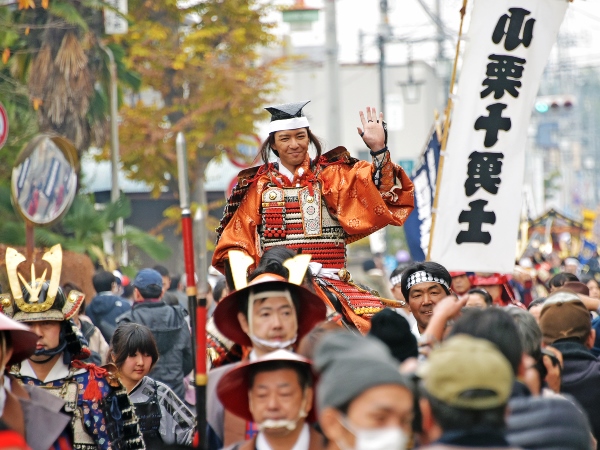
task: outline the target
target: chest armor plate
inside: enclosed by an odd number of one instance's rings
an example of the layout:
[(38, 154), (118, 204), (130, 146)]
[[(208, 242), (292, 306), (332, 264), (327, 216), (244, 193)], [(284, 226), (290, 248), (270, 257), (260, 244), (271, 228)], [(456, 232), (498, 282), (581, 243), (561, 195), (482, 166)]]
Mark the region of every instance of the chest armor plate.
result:
[(159, 429), (162, 416), (156, 393), (148, 389), (145, 394), (150, 396), (148, 400), (144, 402), (134, 404), (140, 427), (145, 439), (150, 438), (159, 438)]
[(301, 187), (281, 188), (272, 186), (263, 191), (261, 210), (262, 221), (259, 231), (261, 243), (261, 249), (265, 251), (274, 246), (283, 246), (296, 250), (302, 249), (303, 253), (312, 254), (312, 260), (321, 263), (326, 268), (340, 268), (345, 266), (346, 258), (346, 249), (345, 242), (346, 234), (336, 218), (331, 215), (322, 197), (319, 184), (315, 183), (312, 190), (307, 187)]
[(82, 410), (77, 406), (78, 392), (79, 387), (76, 381), (71, 380), (66, 382), (61, 387), (42, 387), (48, 392), (64, 400), (65, 404), (64, 409), (67, 414), (72, 415), (71, 424), (73, 435), (73, 448), (79, 450), (97, 449), (97, 445), (84, 427)]

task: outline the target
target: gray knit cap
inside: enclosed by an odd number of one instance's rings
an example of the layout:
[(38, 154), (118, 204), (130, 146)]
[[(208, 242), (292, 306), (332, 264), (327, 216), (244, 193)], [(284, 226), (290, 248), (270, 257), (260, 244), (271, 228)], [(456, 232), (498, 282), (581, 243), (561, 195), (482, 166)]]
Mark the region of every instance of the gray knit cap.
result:
[(408, 381), (399, 373), (399, 363), (394, 360), (386, 346), (377, 339), (361, 336), (347, 332), (335, 332), (325, 335), (315, 351), (313, 365), (316, 371), (320, 373), (320, 377), (317, 387), (317, 403), (320, 412), (326, 407), (339, 408), (349, 403), (369, 388), (390, 384), (396, 384), (410, 389)]
[(510, 400), (509, 405), (510, 414), (507, 419), (506, 437), (511, 445), (532, 450), (591, 450), (596, 447), (592, 445), (592, 433), (588, 419), (578, 402), (571, 396), (563, 393), (564, 397), (518, 397)]

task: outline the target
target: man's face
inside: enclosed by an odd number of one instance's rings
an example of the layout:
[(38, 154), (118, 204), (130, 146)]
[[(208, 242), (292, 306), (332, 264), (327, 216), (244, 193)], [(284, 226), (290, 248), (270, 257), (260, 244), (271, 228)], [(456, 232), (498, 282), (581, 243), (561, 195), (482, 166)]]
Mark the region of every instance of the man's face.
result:
[[(254, 422), (261, 423), (267, 420), (297, 420), (302, 413), (308, 413), (312, 406), (312, 388), (307, 388), (305, 393), (299, 383), (298, 374), (294, 369), (278, 369), (280, 370), (260, 372), (255, 376), (253, 385), (248, 393), (250, 408)], [(291, 432), (286, 428), (267, 428), (264, 433), (275, 435), (284, 435)], [(304, 419), (300, 420), (299, 427)]]
[[(60, 341), (61, 321), (36, 321), (27, 323), (30, 327), (32, 332), (38, 335), (38, 340), (36, 346), (36, 351), (45, 350), (50, 350), (58, 347)], [(36, 356), (34, 355), (29, 358), (34, 362), (48, 359), (48, 357), (44, 355)]]
[[(351, 402), (345, 419), (342, 413), (330, 407), (323, 412), (324, 420), (321, 420), (324, 432), (327, 438), (337, 443), (344, 443), (350, 448), (355, 448), (355, 436), (350, 429), (370, 430), (395, 427), (403, 430), (406, 434), (410, 435), (413, 418), (413, 396), (407, 388), (391, 384), (378, 386), (366, 390)], [(330, 415), (335, 415), (337, 419), (331, 420)]]
[(169, 289), (171, 282), (171, 280), (169, 276), (162, 276), (162, 289), (163, 295)]
[(467, 275), (460, 275), (452, 278), (452, 288), (457, 294), (461, 295), (467, 292), (471, 288), (471, 284)]
[[(252, 307), (252, 334), (256, 337), (262, 340), (284, 342), (292, 339), (297, 335), (298, 325), (295, 308), (286, 297), (281, 296), (279, 297), (270, 297), (263, 299), (256, 299)], [(250, 336), (250, 331), (248, 322), (243, 314), (239, 313), (238, 318), (243, 331)]]
[(447, 295), (444, 289), (439, 283), (431, 282), (423, 282), (412, 287), (409, 292), (409, 305), (421, 332), (424, 330), (429, 323), (434, 308), (437, 303), (447, 296)]
[(293, 172), (296, 167), (302, 164), (307, 154), (310, 141), (309, 140), (308, 133), (306, 128), (299, 128), (301, 129), (279, 131), (275, 133), (275, 142), (272, 147), (279, 153), (279, 157), (283, 165), (291, 171)]

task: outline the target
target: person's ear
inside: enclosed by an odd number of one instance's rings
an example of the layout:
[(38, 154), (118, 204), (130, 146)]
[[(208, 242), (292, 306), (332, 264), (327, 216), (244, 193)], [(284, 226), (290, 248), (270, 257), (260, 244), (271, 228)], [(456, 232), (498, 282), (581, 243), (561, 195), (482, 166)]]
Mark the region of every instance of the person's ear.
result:
[(253, 405), (251, 392), (250, 389), (247, 393), (248, 398), (248, 402), (249, 410), (252, 416), (254, 417)]
[(344, 429), (340, 421), (339, 416), (340, 412), (332, 407), (326, 407), (320, 414), (319, 423), (323, 432), (327, 439), (334, 442), (338, 442), (343, 439), (344, 433)]
[(592, 349), (593, 348), (595, 344), (596, 334), (596, 330), (593, 328), (592, 328), (586, 340), (585, 345), (588, 349)]
[(307, 387), (305, 390), (306, 402), (304, 410), (307, 416), (311, 410), (313, 406), (314, 390), (312, 387)]
[(243, 313), (239, 312), (238, 313), (237, 318), (242, 329), (248, 336), (249, 334), (249, 327), (248, 322), (246, 317)]
[(430, 403), (426, 398), (422, 397), (419, 400), (419, 405), (421, 412), (421, 420), (422, 430), (426, 433), (431, 430), (434, 422)]
[[(5, 353), (5, 355), (3, 355), (2, 361), (0, 361), (2, 364), (2, 368), (6, 369), (6, 365), (12, 356), (13, 354), (13, 349), (12, 347), (10, 348), (6, 348)], [(3, 376), (2, 372), (1, 374), (0, 372), (0, 376)]]

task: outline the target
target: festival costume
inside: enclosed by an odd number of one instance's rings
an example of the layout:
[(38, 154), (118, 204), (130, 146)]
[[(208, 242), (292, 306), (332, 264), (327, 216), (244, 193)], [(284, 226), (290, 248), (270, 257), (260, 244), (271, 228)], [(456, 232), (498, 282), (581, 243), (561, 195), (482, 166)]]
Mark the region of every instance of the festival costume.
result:
[[(240, 393), (248, 394), (250, 388), (250, 375), (252, 369), (257, 370), (263, 365), (267, 365), (274, 361), (286, 363), (291, 368), (295, 365), (309, 372), (314, 386), (316, 379), (311, 367), (311, 361), (287, 350), (277, 350), (256, 359), (245, 361), (230, 370), (221, 377), (217, 386), (217, 395), (227, 411), (248, 422), (254, 421), (250, 407), (248, 395), (240, 395)], [(302, 420), (302, 431), (293, 449), (314, 450), (325, 448), (323, 436), (310, 427), (306, 422), (313, 423), (317, 420), (314, 406), (310, 411), (300, 411), (295, 419), (283, 421), (288, 423), (293, 421), (297, 427)], [(233, 449), (237, 450), (252, 449), (262, 450), (270, 448), (263, 431), (260, 431), (250, 439), (234, 443), (226, 447), (226, 450)], [(315, 405), (315, 391), (313, 391), (313, 405)], [(281, 423), (277, 427), (282, 427), (287, 424)], [(273, 424), (270, 428), (276, 428)], [(266, 425), (262, 422), (261, 426)]]
[(522, 303), (516, 300), (507, 276), (497, 273), (491, 274), (474, 274), (470, 279), (472, 287), (481, 287), (498, 285), (502, 287), (501, 294), (498, 298), (493, 299), (494, 305), (502, 307), (511, 306), (516, 306), (522, 309), (526, 309)]
[[(237, 261), (233, 262), (235, 290), (218, 303), (213, 316), (215, 326), (229, 342), (248, 348), (253, 347), (252, 338), (244, 332), (237, 317), (241, 304), (248, 300), (248, 317), (256, 298), (262, 298), (261, 293), (270, 296), (282, 296), (287, 291), (288, 300), (295, 308), (298, 325), (296, 338), (285, 345), (291, 347), (300, 340), (320, 322), (326, 319), (326, 308), (322, 299), (301, 285), (311, 257), (307, 255), (298, 255), (292, 259), (282, 263), (289, 269), (289, 279), (270, 273), (263, 273), (246, 285), (246, 270), (251, 261)], [(226, 410), (217, 395), (218, 387), (229, 372), (246, 363), (238, 361), (213, 369), (208, 373), (207, 396), (208, 448), (212, 450), (231, 445), (241, 440), (250, 439), (256, 436), (257, 429), (252, 422), (247, 420), (236, 415)], [(245, 360), (252, 361), (257, 357), (253, 350)], [(232, 261), (236, 260), (236, 251), (232, 251), (229, 257)], [(245, 257), (238, 251), (237, 256)], [(250, 334), (254, 334), (250, 325)]]
[(195, 417), (185, 404), (178, 398), (168, 386), (149, 377), (145, 376), (129, 393), (129, 397), (134, 405), (146, 445), (147, 449), (160, 448), (165, 444), (191, 445), (195, 427)]
[(369, 331), (369, 318), (384, 307), (377, 293), (354, 284), (346, 268), (346, 245), (363, 238), (388, 225), (402, 225), (414, 207), (414, 186), (401, 167), (392, 162), (387, 148), (373, 154), (373, 164), (353, 158), (344, 147), (338, 147), (312, 162), (308, 156), (293, 175), (279, 163), (270, 163), (239, 172), (238, 182), (229, 199), (219, 228), (216, 248), (213, 256), (212, 265), (224, 273), (228, 250), (242, 250), (257, 263), (264, 251), (275, 246), (283, 246), (312, 255), (312, 270), (319, 295), (331, 309), (343, 314), (348, 324), (352, 324), (363, 333)]
[[(112, 364), (103, 368), (81, 362), (91, 354), (82, 335), (71, 319), (84, 300), (82, 293), (72, 290), (66, 299), (58, 285), (62, 261), (62, 250), (58, 244), (43, 255), (42, 259), (49, 263), (52, 269), (49, 282), (44, 280), (45, 272), (39, 280), (32, 265), (32, 283), (27, 283), (17, 272), (17, 266), (26, 259), (12, 248), (6, 248), (6, 264), (12, 298), (5, 297), (1, 304), (3, 313), (19, 322), (52, 321), (59, 322), (61, 327), (59, 347), (35, 353), (51, 357), (60, 355), (44, 380), (38, 379), (28, 359), (12, 366), (12, 374), (22, 385), (39, 387), (65, 402), (62, 411), (70, 417), (70, 423), (50, 448), (61, 450), (69, 448), (88, 450), (144, 449), (144, 445), (135, 414), (126, 392), (116, 376), (116, 369)], [(23, 282), (22, 290), (19, 279)]]

